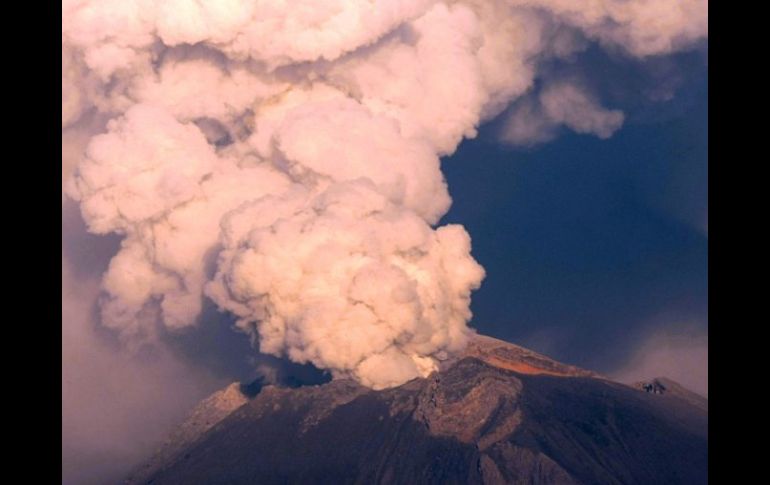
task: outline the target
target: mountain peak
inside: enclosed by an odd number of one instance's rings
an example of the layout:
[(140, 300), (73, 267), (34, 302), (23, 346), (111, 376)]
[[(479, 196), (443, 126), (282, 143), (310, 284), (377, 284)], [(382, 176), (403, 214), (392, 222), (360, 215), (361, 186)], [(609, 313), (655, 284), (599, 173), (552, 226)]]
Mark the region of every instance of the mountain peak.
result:
[[(479, 334), (476, 334), (469, 342), (461, 357), (475, 357), (493, 366), (523, 374), (538, 375), (542, 374), (567, 377), (600, 377), (597, 373), (558, 362), (548, 357), (525, 348), (505, 341)], [(452, 359), (443, 366), (451, 365), (459, 359)]]
[(183, 434), (184, 442), (172, 447), (135, 476), (133, 483), (173, 484), (240, 483), (468, 483), (483, 484), (518, 483), (565, 484), (588, 483), (675, 483), (698, 484), (707, 482), (707, 410), (686, 399), (672, 380), (655, 379), (667, 392), (661, 396), (604, 379), (590, 371), (563, 364), (513, 344), (480, 335), (472, 339), (463, 356), (443, 362), (440, 370), (425, 378), (414, 379), (398, 387), (376, 391), (344, 378), (321, 385), (292, 388), (265, 386), (249, 400), (235, 384), (202, 402), (192, 416), (220, 419), (214, 426), (209, 418), (197, 437)]
[(683, 400), (707, 412), (708, 410), (708, 399), (690, 390), (673, 380), (666, 377), (658, 377), (648, 380), (635, 382), (632, 387), (650, 394), (672, 396)]

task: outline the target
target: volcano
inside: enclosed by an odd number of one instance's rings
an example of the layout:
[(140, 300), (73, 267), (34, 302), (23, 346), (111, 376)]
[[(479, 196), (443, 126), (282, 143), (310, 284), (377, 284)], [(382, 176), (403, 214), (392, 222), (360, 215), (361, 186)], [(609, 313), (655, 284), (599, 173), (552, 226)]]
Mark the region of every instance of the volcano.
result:
[(464, 354), (442, 364), (442, 369), (426, 378), (416, 379), (394, 388), (375, 391), (350, 380), (337, 380), (319, 385), (298, 387), (260, 386), (254, 394), (236, 383), (202, 401), (151, 461), (132, 474), (126, 483), (165, 484), (616, 484), (707, 484), (708, 408), (706, 400), (663, 376), (628, 386), (590, 371), (570, 366), (510, 343), (479, 335), (472, 339)]

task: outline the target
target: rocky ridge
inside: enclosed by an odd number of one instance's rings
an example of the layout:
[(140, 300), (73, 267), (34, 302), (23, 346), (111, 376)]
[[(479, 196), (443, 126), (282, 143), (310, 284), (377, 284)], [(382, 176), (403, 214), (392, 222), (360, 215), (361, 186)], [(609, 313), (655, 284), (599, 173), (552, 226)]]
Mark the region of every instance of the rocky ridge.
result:
[[(559, 484), (582, 483), (707, 483), (707, 411), (675, 393), (661, 396), (609, 381), (592, 372), (562, 364), (534, 352), (488, 337), (476, 336), (463, 357), (443, 363), (441, 370), (425, 379), (416, 379), (396, 388), (374, 391), (349, 380), (337, 380), (327, 384), (290, 389), (266, 386), (253, 399), (244, 401), (234, 396), (237, 387), (204, 401), (193, 414), (199, 427), (188, 424), (182, 440), (134, 476), (130, 483), (528, 483)], [(669, 382), (662, 382), (666, 389), (677, 389)]]

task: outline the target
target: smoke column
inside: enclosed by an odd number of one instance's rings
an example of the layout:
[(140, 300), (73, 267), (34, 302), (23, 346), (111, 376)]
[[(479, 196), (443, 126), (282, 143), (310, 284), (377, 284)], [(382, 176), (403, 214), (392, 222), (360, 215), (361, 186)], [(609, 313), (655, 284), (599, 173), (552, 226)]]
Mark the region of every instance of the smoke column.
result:
[[(69, 129), (89, 120), (90, 139), (67, 186), (67, 194), (78, 202), (89, 232), (122, 236), (121, 246), (102, 279), (102, 323), (118, 332), (129, 346), (153, 340), (160, 324), (179, 331), (196, 323), (205, 297), (236, 316), (238, 327), (253, 335), (262, 352), (312, 364), (376, 389), (393, 386), (435, 370), (439, 362), (463, 348), (470, 334), (470, 294), (482, 281), (485, 271), (471, 258), (471, 239), (461, 225), (435, 226), (451, 203), (438, 158), (452, 153), (463, 138), (475, 136), (478, 125), (502, 113), (512, 102), (531, 94), (542, 62), (573, 56), (593, 42), (622, 55), (644, 58), (688, 48), (707, 36), (708, 3), (701, 0), (556, 0), (464, 1), (274, 0), (64, 0), (62, 22), (62, 128)], [(556, 124), (607, 138), (623, 123), (623, 113), (605, 108), (579, 83), (558, 79), (509, 115), (507, 139), (518, 144), (547, 138)]]

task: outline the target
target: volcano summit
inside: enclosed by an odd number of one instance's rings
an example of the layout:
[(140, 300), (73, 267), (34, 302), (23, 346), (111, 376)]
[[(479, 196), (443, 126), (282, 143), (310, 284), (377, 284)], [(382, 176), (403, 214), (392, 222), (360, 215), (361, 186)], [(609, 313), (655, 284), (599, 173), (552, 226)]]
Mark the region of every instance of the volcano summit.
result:
[(233, 385), (204, 401), (152, 461), (135, 473), (128, 483), (177, 484), (379, 483), (568, 484), (694, 484), (707, 483), (707, 444), (708, 410), (692, 399), (692, 394), (669, 380), (659, 379), (651, 381), (673, 392), (648, 392), (645, 385), (634, 387), (614, 382), (592, 372), (566, 365), (526, 349), (488, 337), (476, 336), (463, 354), (426, 378), (416, 378), (398, 387), (376, 391), (344, 378), (321, 385), (296, 388), (265, 387), (251, 399)]

